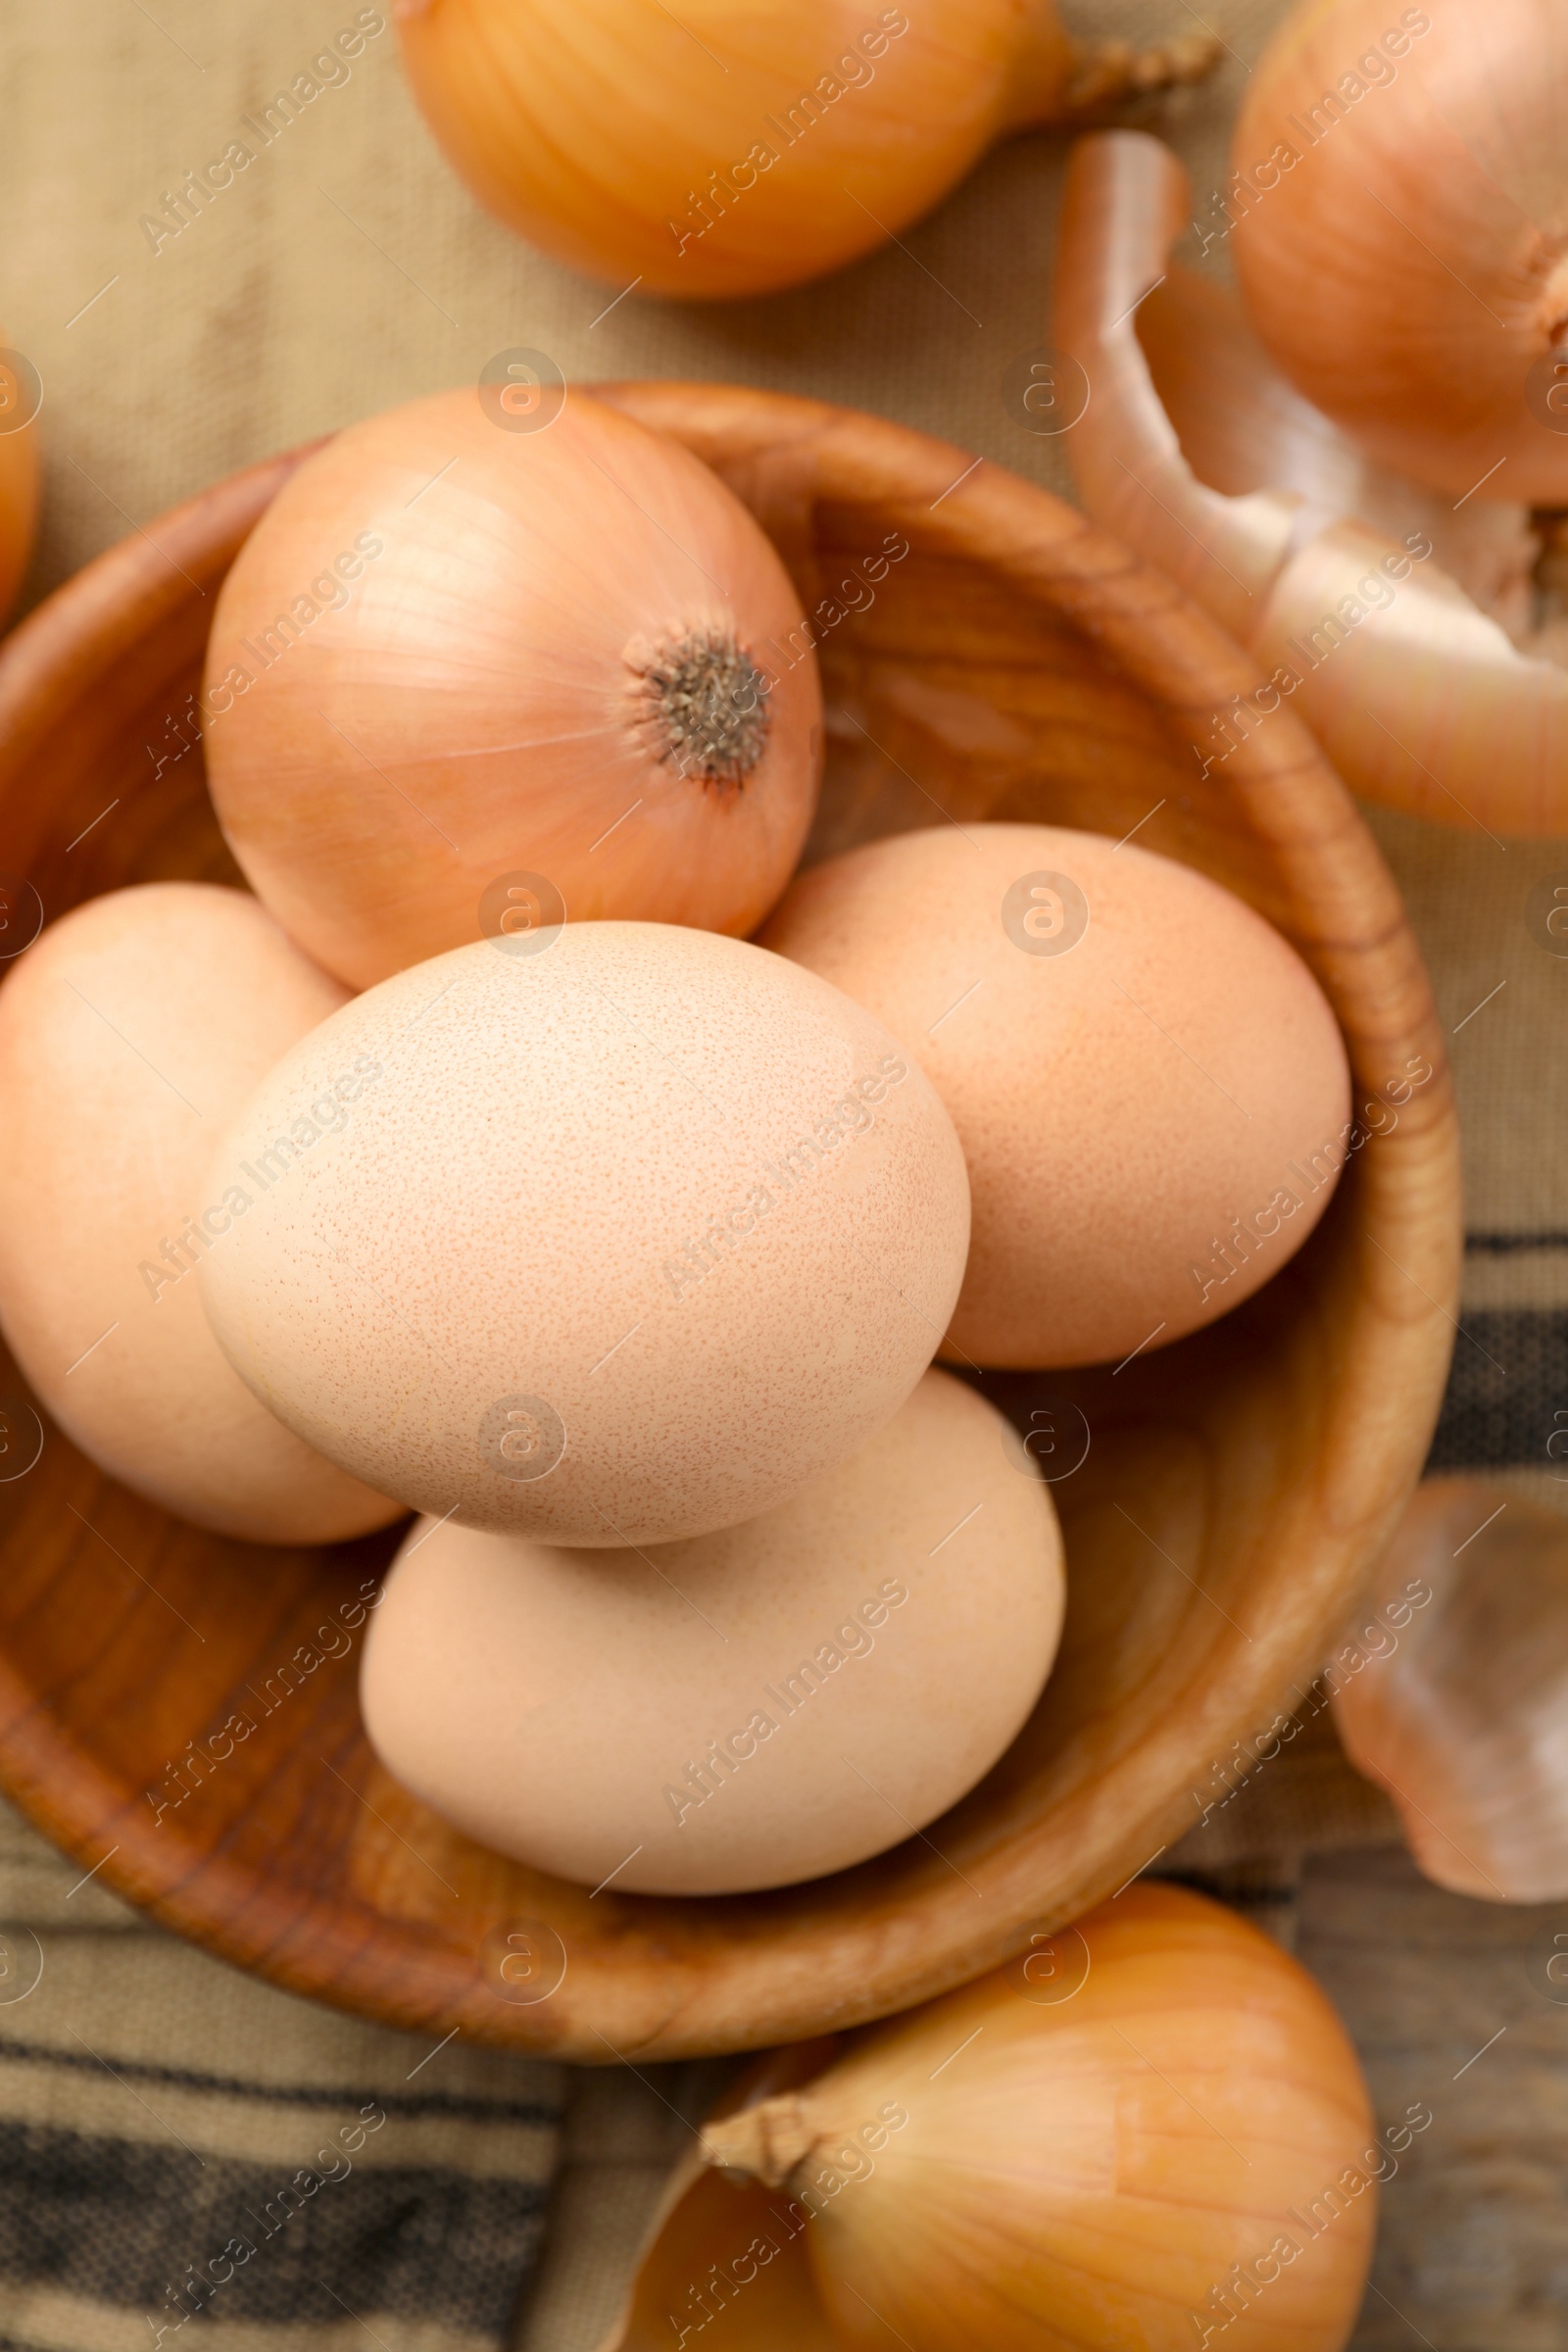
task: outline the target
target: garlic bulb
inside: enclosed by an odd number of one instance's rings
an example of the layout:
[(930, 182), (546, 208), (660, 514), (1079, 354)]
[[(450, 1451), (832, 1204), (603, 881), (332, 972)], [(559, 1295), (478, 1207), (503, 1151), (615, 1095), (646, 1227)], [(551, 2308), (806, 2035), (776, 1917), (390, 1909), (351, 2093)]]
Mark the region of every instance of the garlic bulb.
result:
[(1568, 1897), (1568, 1520), (1481, 1480), (1445, 1476), (1424, 1483), (1379, 1570), (1379, 1590), (1396, 1592), (1409, 1614), (1389, 1647), (1343, 1683), (1333, 1701), (1341, 1737), (1353, 1764), (1392, 1794), (1418, 1866), (1438, 1885), (1481, 1899), (1541, 1902)]
[[(802, 2352), (903, 2342), (910, 2352), (1102, 2352), (1135, 2343), (1148, 2352), (1190, 2352), (1246, 2319), (1236, 2341), (1265, 2352), (1340, 2352), (1359, 2307), (1370, 2256), (1378, 2180), (1397, 2170), (1397, 2157), (1375, 2136), (1356, 2057), (1322, 1991), (1279, 1947), (1220, 1906), (1171, 1886), (1143, 1881), (1002, 1971), (847, 2038), (833, 2057), (802, 2053), (805, 2082), (752, 2083), (748, 2104), (709, 2122), (701, 2145), (708, 2163), (747, 2177), (742, 2186), (678, 2180), (624, 2318), (600, 2352), (649, 2352), (687, 2340)], [(1407, 2147), (1413, 2125), (1401, 2123), (1383, 2137)]]
[(0, 621), (10, 612), (27, 565), (35, 533), (39, 494), (37, 441), (31, 418), (36, 407), (37, 381), (22, 355), (0, 347)]
[(1060, 233), (1053, 338), (1088, 372), (1094, 393), (1066, 441), (1080, 497), (1090, 514), (1177, 579), (1254, 655), (1267, 684), (1195, 722), (1194, 755), (1205, 773), (1287, 702), (1309, 725), (1354, 791), (1440, 822), (1538, 835), (1568, 830), (1568, 670), (1506, 634), (1502, 619), (1522, 635), (1531, 621), (1530, 569), (1538, 551), (1523, 511), (1477, 499), (1460, 505), (1385, 471), (1290, 387), (1256, 340), (1233, 297), (1168, 259), (1191, 210), (1187, 174), (1170, 151), (1141, 132), (1109, 131), (1081, 140), (1069, 163)]
[(1190, 30), (1142, 52), (1124, 41), (1074, 41), (1059, 24), (1054, 0), (921, 0), (881, 8), (839, 0), (691, 0), (673, 13), (657, 0), (598, 0), (596, 7), (564, 9), (540, 0), (408, 0), (398, 12), (405, 63), (416, 100), (457, 169), (489, 210), (544, 250), (615, 287), (697, 299), (750, 294), (801, 283), (869, 252), (937, 203), (995, 140), (1020, 129), (1200, 76), (1218, 52), (1214, 40)]
[(1227, 202), (1243, 293), (1261, 337), (1298, 386), (1386, 465), (1447, 492), (1544, 505), (1568, 504), (1568, 156), (1560, 122), (1568, 58), (1568, 17), (1558, 0), (1470, 0), (1470, 5), (1393, 8), (1387, 0), (1310, 0), (1289, 19), (1256, 67), (1237, 122)]

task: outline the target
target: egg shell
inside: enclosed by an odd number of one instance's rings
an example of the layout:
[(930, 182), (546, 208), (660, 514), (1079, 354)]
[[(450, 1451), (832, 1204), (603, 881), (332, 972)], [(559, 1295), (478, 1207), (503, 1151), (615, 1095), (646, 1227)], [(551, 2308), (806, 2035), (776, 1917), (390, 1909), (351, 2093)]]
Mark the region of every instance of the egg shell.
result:
[(943, 1352), (999, 1367), (1065, 1366), (1119, 1358), (1137, 1348), (1168, 1344), (1236, 1305), (1283, 1266), (1322, 1215), (1348, 1149), (1350, 1081), (1344, 1044), (1327, 1000), (1297, 952), (1245, 903), (1199, 872), (1130, 844), (1061, 828), (984, 823), (913, 832), (868, 844), (799, 876), (760, 937), (864, 1004), (916, 1055), (952, 1114), (969, 1163), (974, 1228), (965, 1282)]
[(1064, 1607), (1061, 1544), (1051, 1497), (999, 1413), (953, 1375), (930, 1371), (903, 1406), (854, 1456), (763, 1516), (689, 1542), (592, 1554), (425, 1521), (413, 1531), (392, 1570), (364, 1653), (361, 1699), (370, 1740), (389, 1771), (447, 1819), (491, 1847), (570, 1880), (664, 1893), (718, 1893), (776, 1886), (845, 1867), (899, 1842), (956, 1802), (995, 1762), (1031, 1711), (1054, 1656)]
[[(255, 1204), (202, 1270), (208, 1311), (228, 1358), (273, 1411), (354, 1474), (437, 1516), (561, 1543), (606, 1545), (670, 1541), (757, 1515), (854, 1451), (904, 1400), (931, 1358), (958, 1294), (968, 1234), (968, 1185), (953, 1126), (927, 1081), (866, 1011), (798, 965), (719, 935), (656, 924), (590, 923), (463, 948), (389, 979), (346, 1005), (268, 1076), (218, 1151), (207, 1184), (247, 1188)], [(358, 1070), (370, 1074), (322, 1131), (311, 1111)]]
[(20, 1367), (60, 1427), (100, 1468), (165, 1508), (221, 1535), (279, 1544), (337, 1541), (391, 1522), (400, 1507), (316, 1453), (262, 1406), (224, 1361), (203, 1313), (192, 1263), (232, 1237), (233, 1207), (202, 1181), (221, 1127), (278, 1057), (345, 1001), (345, 990), (307, 960), (249, 894), (201, 884), (164, 883), (130, 889), (85, 903), (43, 931), (0, 990), (0, 1321)]

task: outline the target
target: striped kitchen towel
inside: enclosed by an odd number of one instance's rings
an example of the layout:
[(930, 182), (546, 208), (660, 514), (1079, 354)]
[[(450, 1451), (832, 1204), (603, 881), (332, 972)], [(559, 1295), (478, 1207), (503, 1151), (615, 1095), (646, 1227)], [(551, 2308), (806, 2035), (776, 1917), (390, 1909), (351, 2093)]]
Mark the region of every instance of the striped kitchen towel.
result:
[(345, 2352), (369, 2340), (387, 2352), (500, 2352), (537, 2251), (556, 2156), (566, 2070), (451, 2041), (430, 2045), (299, 2000), (228, 1968), (150, 1925), (55, 1854), (10, 1808), (0, 1808), (0, 2352)]

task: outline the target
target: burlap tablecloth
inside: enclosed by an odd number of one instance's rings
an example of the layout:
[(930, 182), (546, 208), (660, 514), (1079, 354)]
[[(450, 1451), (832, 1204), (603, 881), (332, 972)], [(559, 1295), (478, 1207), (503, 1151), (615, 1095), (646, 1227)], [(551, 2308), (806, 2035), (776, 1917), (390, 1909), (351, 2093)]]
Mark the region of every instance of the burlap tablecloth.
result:
[[(388, 27), (178, 236), (150, 236), (141, 221), (343, 26), (377, 15), (330, 0), (55, 0), (0, 19), (0, 146), (7, 197), (0, 319), (43, 376), (47, 503), (29, 603), (108, 544), (233, 467), (435, 387), (473, 378), (498, 350), (542, 347), (569, 376), (676, 375), (753, 382), (844, 400), (930, 429), (1068, 493), (1061, 448), (1014, 422), (1001, 388), (1010, 361), (1044, 340), (1063, 149), (1040, 135), (1003, 149), (907, 240), (820, 287), (712, 310), (610, 298), (506, 235), (460, 189), (409, 103)], [(4, 1817), (0, 1851), (0, 2352), (119, 2352), (185, 2326), (214, 2352), (319, 2352), (370, 2338), (386, 2352), (484, 2352), (513, 2336), (528, 2352), (586, 2352), (613, 2301), (656, 2185), (715, 2085), (712, 2067), (581, 2075), (455, 2046), (434, 2052), (255, 1984), (151, 1929)], [(1357, 2032), (1379, 2108), (1424, 2097), (1438, 2121), (1386, 2197), (1378, 2267), (1355, 2343), (1534, 2352), (1568, 2344), (1568, 2093), (1564, 2011), (1540, 1998), (1530, 1957), (1551, 1915), (1489, 1910), (1426, 1888), (1397, 1849), (1392, 1813), (1338, 1756), (1325, 1715), (1249, 1790), (1162, 1862), (1243, 1900), (1301, 1946)], [(1529, 885), (1568, 854), (1377, 815), (1373, 821), (1402, 883), (1432, 965), (1465, 1115), (1471, 1253), (1455, 1371), (1437, 1454), (1558, 1502), (1544, 1447), (1568, 1390), (1568, 1055), (1560, 1050), (1568, 965), (1538, 952), (1522, 919)], [(1229, 118), (1280, 0), (1204, 0), (1229, 51), (1215, 79), (1152, 116), (1190, 162), (1200, 210), (1221, 181)], [(1079, 28), (1150, 38), (1200, 19), (1186, 0), (1063, 0)], [(196, 2312), (179, 2282), (231, 2240), (232, 2278)], [(303, 2169), (317, 2186), (279, 2198)]]

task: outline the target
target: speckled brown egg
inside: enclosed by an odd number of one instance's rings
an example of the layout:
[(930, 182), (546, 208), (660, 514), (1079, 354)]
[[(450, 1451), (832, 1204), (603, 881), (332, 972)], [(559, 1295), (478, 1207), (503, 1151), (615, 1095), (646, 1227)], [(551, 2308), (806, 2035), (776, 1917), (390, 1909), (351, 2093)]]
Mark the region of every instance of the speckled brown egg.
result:
[(539, 929), (456, 950), (386, 980), (343, 1007), (270, 1075), (233, 1124), (211, 1165), (208, 1188), (243, 1190), (252, 1205), (202, 1273), (212, 1326), (240, 1376), (300, 1435), (360, 1477), (435, 1516), (571, 1544), (669, 1542), (757, 1515), (846, 1458), (901, 1404), (931, 1358), (959, 1290), (968, 1233), (967, 1178), (953, 1126), (928, 1081), (872, 1016), (814, 974), (747, 943), (674, 926), (605, 922)]
[(968, 1161), (973, 1201), (971, 1257), (945, 1351), (998, 1367), (1084, 1364), (1169, 1343), (1228, 1310), (1275, 1273), (1303, 1242), (1330, 1200), (1349, 1138), (1348, 1063), (1331, 1007), (1298, 953), (1245, 903), (1199, 872), (1130, 844), (1059, 828), (978, 823), (876, 841), (799, 876), (762, 934), (765, 944), (835, 983), (886, 1023), (923, 1066), (953, 1116)]
[(52, 925), (14, 966), (0, 993), (0, 1322), (21, 1368), (58, 1425), (99, 1467), (161, 1506), (215, 1532), (264, 1543), (332, 1542), (390, 1522), (400, 1507), (313, 1451), (260, 1404), (223, 1359), (201, 1309), (194, 1265), (233, 1237), (234, 1201), (203, 1182), (215, 1141), (228, 1118), (277, 1058), (345, 1001), (345, 991), (304, 957), (252, 897), (230, 889), (172, 882), (126, 890), (86, 903)]
[(1055, 1652), (1063, 1607), (1061, 1545), (1051, 1497), (995, 1409), (950, 1375), (933, 1371), (858, 1452), (774, 1509), (742, 1525), (686, 1542), (593, 1554), (424, 1521), (413, 1532), (393, 1569), (365, 1652), (361, 1693), (368, 1732), (387, 1770), (457, 1826), (498, 1850), (587, 1886), (696, 1895), (783, 1885), (858, 1862), (923, 1828), (972, 1787), (1009, 1743), (1035, 1703)]

